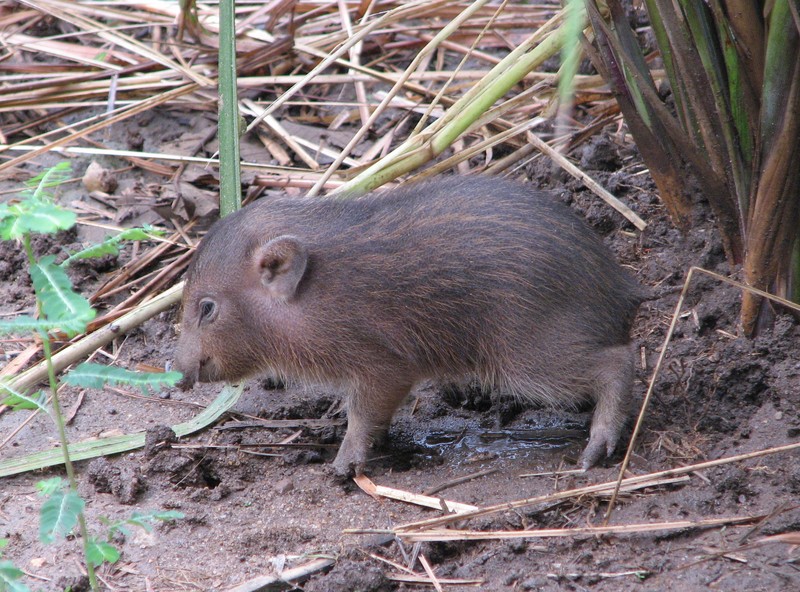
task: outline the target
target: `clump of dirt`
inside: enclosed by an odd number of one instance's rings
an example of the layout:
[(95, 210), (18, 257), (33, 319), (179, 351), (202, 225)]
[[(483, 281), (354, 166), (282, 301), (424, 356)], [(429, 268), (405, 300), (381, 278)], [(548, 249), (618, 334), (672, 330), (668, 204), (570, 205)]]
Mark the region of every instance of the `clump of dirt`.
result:
[(106, 458), (102, 457), (89, 462), (86, 472), (88, 480), (97, 493), (112, 494), (121, 503), (127, 505), (133, 505), (144, 490), (144, 483), (140, 474), (140, 470), (136, 467), (121, 465), (115, 465)]

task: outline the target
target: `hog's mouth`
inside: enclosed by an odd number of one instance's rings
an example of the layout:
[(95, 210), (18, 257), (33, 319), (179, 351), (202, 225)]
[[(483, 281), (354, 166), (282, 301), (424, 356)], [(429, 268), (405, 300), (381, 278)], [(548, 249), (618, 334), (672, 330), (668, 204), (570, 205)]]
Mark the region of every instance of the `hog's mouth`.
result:
[(184, 376), (177, 386), (183, 390), (189, 390), (198, 382), (217, 382), (225, 379), (217, 363), (211, 358), (206, 358), (199, 361), (196, 365), (191, 368), (178, 368), (183, 372)]

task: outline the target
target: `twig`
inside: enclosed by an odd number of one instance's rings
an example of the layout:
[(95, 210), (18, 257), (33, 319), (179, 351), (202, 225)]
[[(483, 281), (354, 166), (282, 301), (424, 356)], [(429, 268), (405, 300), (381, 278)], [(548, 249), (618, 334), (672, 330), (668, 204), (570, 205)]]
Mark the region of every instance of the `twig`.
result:
[(499, 469), (489, 469), (469, 474), (461, 477), (455, 478), (423, 491), (423, 495), (431, 496), (445, 489), (486, 476), (496, 473)]
[(336, 560), (332, 558), (318, 558), (303, 565), (282, 571), (279, 576), (261, 576), (250, 580), (232, 588), (227, 589), (227, 592), (256, 592), (268, 589), (277, 589), (276, 586), (283, 583), (293, 584), (301, 581), (316, 573), (327, 569), (335, 564)]
[(556, 150), (533, 133), (529, 132), (526, 136), (529, 141), (540, 151), (548, 156), (562, 168), (567, 172), (584, 183), (588, 187), (633, 224), (638, 230), (642, 231), (646, 228), (647, 224), (626, 205), (601, 186), (592, 178), (586, 173), (576, 166)]
[[(507, 540), (537, 538), (561, 538), (577, 536), (619, 535), (703, 528), (713, 528), (723, 526), (746, 524), (762, 519), (764, 516), (749, 516), (709, 519), (694, 521), (683, 521), (602, 526), (550, 529), (515, 530), (509, 531), (478, 531), (451, 529), (436, 529), (420, 531), (392, 531), (407, 542), (436, 542), (470, 540)], [(346, 530), (347, 534), (359, 534), (357, 530)]]
[(419, 557), (420, 564), (422, 565), (426, 573), (430, 579), (431, 583), (438, 592), (444, 592), (441, 584), (438, 580), (429, 563), (424, 555), (420, 554)]
[(364, 475), (357, 476), (354, 480), (356, 483), (364, 492), (373, 497), (384, 497), (413, 504), (435, 509), (439, 509), (449, 514), (455, 513), (457, 514), (474, 511), (478, 509), (476, 506), (451, 501), (440, 498), (416, 494), (403, 490), (377, 485)]

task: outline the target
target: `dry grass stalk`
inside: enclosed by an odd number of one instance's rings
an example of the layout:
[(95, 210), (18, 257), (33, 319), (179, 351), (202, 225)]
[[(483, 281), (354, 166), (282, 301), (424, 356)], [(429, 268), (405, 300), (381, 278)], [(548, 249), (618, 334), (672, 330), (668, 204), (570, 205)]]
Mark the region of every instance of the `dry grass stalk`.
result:
[[(163, 92), (185, 87), (182, 82), (188, 79), (197, 83), (200, 87), (185, 91), (192, 93), (214, 83), (212, 55), (204, 45), (182, 44), (177, 40), (147, 42), (147, 36), (132, 37), (129, 32), (135, 28), (170, 29), (179, 15), (176, 4), (153, 1), (135, 4), (126, 10), (79, 2), (67, 3), (60, 0), (26, 0), (28, 20), (40, 15), (51, 15), (72, 25), (77, 31), (67, 36), (33, 37), (24, 30), (25, 19), (7, 17), (4, 22), (9, 28), (7, 43), (17, 53), (49, 51), (75, 66), (87, 67), (77, 78), (74, 69), (68, 74), (37, 72), (34, 63), (27, 67), (31, 75), (6, 86), (0, 109), (23, 111), (32, 107), (56, 110), (69, 106), (90, 108), (103, 98), (123, 106), (120, 119), (135, 114), (141, 101), (154, 101), (154, 94), (163, 96), (155, 102), (174, 105), (181, 97)], [(318, 56), (322, 53), (327, 61), (305, 75), (303, 80), (271, 104), (269, 110), (273, 111), (310, 83), (327, 84), (330, 80), (314, 80), (317, 74), (334, 63), (362, 73), (359, 78), (341, 76), (356, 87), (358, 108), (363, 120), (367, 103), (363, 95), (364, 83), (370, 81), (399, 83), (398, 74), (387, 69), (359, 65), (354, 59), (342, 61), (344, 55), (354, 49), (366, 50), (365, 41), (369, 40), (374, 51), (371, 34), (401, 35), (419, 45), (429, 44), (436, 30), (424, 25), (427, 15), (453, 20), (461, 10), (445, 2), (385, 3), (381, 8), (389, 11), (378, 18), (366, 19), (366, 15), (349, 6), (343, 19), (344, 4), (333, 4), (329, 7), (315, 3), (298, 2), (292, 7), (297, 18), (291, 41), (296, 50)], [(508, 41), (493, 32), (517, 27), (521, 21), (534, 28), (556, 4), (543, 2), (535, 6), (505, 6), (503, 13), (492, 7), (473, 6), (459, 30), (448, 43), (451, 50), (490, 63), (498, 59), (477, 48), (453, 40), (467, 40), (487, 48), (503, 45)], [(264, 26), (269, 21), (271, 30), (279, 32), (292, 15), (283, 6), (275, 15), (263, 10), (263, 3), (240, 4), (241, 21), (238, 28), (247, 41), (242, 43), (246, 51), (279, 41), (277, 33), (264, 33)], [(51, 145), (51, 149), (103, 129), (119, 119), (74, 124), (77, 130)], [(214, 8), (201, 6), (197, 14), (205, 30), (203, 42), (213, 44), (217, 27)], [(245, 71), (240, 79), (242, 87), (282, 83), (257, 76), (249, 77)], [(463, 72), (422, 73), (420, 79), (461, 78)], [(213, 108), (210, 94), (205, 101), (188, 100), (181, 103), (188, 110), (202, 105)], [(402, 83), (400, 87), (424, 94), (437, 94), (418, 84)], [(11, 166), (27, 161), (42, 152), (35, 151), (0, 166)], [(353, 24), (332, 35), (330, 28), (349, 22)], [(407, 69), (400, 77), (415, 77), (414, 69)], [(442, 102), (450, 105), (454, 99), (443, 95)], [(468, 78), (480, 76), (483, 72), (472, 70)], [(30, 138), (27, 143), (32, 143), (43, 138)], [(312, 161), (306, 158), (306, 164), (313, 169)], [(142, 107), (151, 108), (155, 103), (149, 102)]]
[[(367, 553), (368, 556), (397, 570), (399, 573), (387, 574), (387, 578), (393, 581), (404, 583), (426, 585), (433, 585), (431, 578), (416, 572), (408, 568), (403, 565), (373, 553)], [(467, 579), (441, 578), (436, 579), (440, 585), (469, 586), (480, 586), (485, 582), (475, 579), (471, 580)]]
[(267, 576), (262, 576), (248, 581), (226, 590), (226, 592), (255, 592), (259, 590), (276, 589), (285, 589), (287, 584), (293, 587), (293, 583), (299, 582), (318, 572), (323, 571), (331, 567), (336, 563), (335, 559), (322, 557), (312, 560), (302, 565), (288, 569), (282, 570), (278, 576), (271, 575)]
[[(401, 574), (394, 574), (390, 573), (386, 576), (389, 580), (401, 583), (405, 583), (415, 585), (432, 585), (431, 579), (419, 575)], [(484, 584), (483, 580), (472, 579), (438, 578), (439, 585), (448, 586), (461, 586), (480, 587)]]
[(440, 582), (436, 577), (429, 563), (423, 554), (419, 554), (419, 560), (429, 578), (431, 583), (438, 592), (443, 592), (442, 586)]
[[(142, 110), (138, 106), (151, 109), (154, 98), (135, 98), (133, 92), (144, 96), (161, 92), (160, 104), (175, 104), (180, 96), (164, 93), (164, 84), (173, 87), (190, 78), (202, 86), (213, 80), (213, 66), (204, 47), (176, 42), (147, 44), (133, 39), (126, 31), (133, 27), (167, 28), (178, 15), (176, 5), (154, 1), (137, 4), (125, 10), (78, 3), (67, 13), (68, 4), (58, 0), (29, 0), (30, 14), (52, 14), (77, 28), (76, 34), (54, 38), (32, 38), (39, 44), (50, 45), (60, 56), (71, 56), (76, 65), (86, 58), (97, 72), (88, 71), (77, 81), (73, 71), (69, 75), (47, 74), (58, 78), (49, 82), (41, 75), (32, 74), (21, 84), (11, 85), (0, 99), (0, 108), (23, 110), (34, 105), (51, 109), (63, 108), (66, 102), (73, 106), (90, 105), (90, 100), (110, 97), (113, 79), (115, 102), (120, 105), (119, 118), (74, 124), (76, 130), (50, 145), (50, 150), (72, 142)], [(556, 4), (543, 2), (535, 6), (506, 6), (501, 10), (474, 4), (466, 14), (445, 2), (386, 3), (387, 13), (370, 20), (351, 6), (347, 14), (355, 17), (342, 20), (343, 5), (320, 6), (316, 3), (297, 2), (293, 8), (295, 15), (303, 15), (296, 22), (291, 41), (297, 51), (324, 57), (323, 61), (269, 106), (264, 115), (277, 109), (295, 94), (311, 84), (327, 84), (332, 80), (315, 80), (316, 75), (332, 65), (339, 64), (361, 73), (359, 79), (342, 75), (342, 79), (356, 86), (358, 108), (364, 118), (366, 104), (362, 91), (366, 81), (387, 82), (420, 94), (441, 95), (442, 104), (452, 104), (455, 99), (442, 94), (445, 86), (436, 91), (401, 79), (458, 79), (467, 73), (470, 79), (485, 73), (478, 71), (463, 72), (459, 70), (417, 73), (411, 66), (400, 75), (392, 71), (386, 56), (366, 67), (344, 57), (345, 53), (360, 46), (365, 52), (367, 40), (375, 47), (370, 35), (401, 35), (418, 45), (435, 47), (431, 40), (445, 35), (425, 25), (425, 17), (435, 15), (443, 19), (460, 17), (463, 21), (457, 32), (446, 42), (451, 51), (489, 63), (496, 63), (499, 59), (479, 49), (506, 45), (507, 37), (494, 34), (524, 22), (534, 28)], [(268, 14), (260, 3), (240, 6), (241, 21), (237, 29), (256, 45), (243, 44), (246, 50), (278, 42), (277, 33), (264, 33), (263, 26), (269, 20), (271, 31), (278, 31), (291, 15), (284, 6), (274, 14)], [(202, 42), (214, 41), (208, 34), (216, 31), (215, 10), (200, 6), (198, 16), (206, 32)], [(295, 137), (283, 133), (284, 143), (290, 144), (312, 172), (318, 165)], [(239, 79), (243, 87), (277, 83), (281, 77), (249, 77), (245, 71)], [(43, 146), (1, 165), (0, 168), (20, 164), (45, 151)], [(526, 80), (553, 79), (553, 74), (531, 74)], [(353, 22), (332, 36), (330, 28)], [(340, 153), (332, 152), (338, 160), (347, 158), (347, 149)], [(597, 79), (587, 77), (578, 84), (596, 84)], [(187, 108), (196, 108), (197, 100), (180, 103)], [(99, 54), (102, 45), (103, 62), (99, 62), (92, 57)], [(17, 36), (27, 35), (23, 29), (11, 32)], [(25, 52), (25, 45), (14, 45), (16, 51)], [(46, 137), (36, 137), (26, 141), (31, 143)], [(380, 111), (379, 107), (371, 115), (374, 119)], [(193, 62), (194, 66), (187, 68), (182, 64)], [(126, 95), (136, 100), (121, 100)], [(326, 174), (317, 184), (325, 183)], [(344, 163), (355, 167), (352, 160)]]
[(438, 542), (464, 540), (506, 540), (536, 538), (559, 538), (579, 536), (616, 535), (625, 535), (704, 528), (710, 528), (746, 524), (759, 520), (761, 516), (748, 516), (711, 519), (692, 521), (683, 521), (586, 527), (580, 527), (556, 529), (539, 529), (507, 531), (477, 531), (450, 529), (435, 529), (416, 532), (396, 532), (397, 536), (408, 542)]
[(374, 498), (384, 497), (425, 507), (441, 510), (448, 514), (456, 514), (474, 511), (478, 509), (476, 506), (461, 503), (430, 496), (417, 494), (403, 490), (377, 485), (364, 475), (355, 476), (354, 480), (359, 487), (366, 493)]
[(406, 70), (404, 76), (399, 79), (371, 115), (367, 121), (358, 131), (343, 150), (341, 155), (332, 163), (320, 180), (319, 185), (311, 189), (309, 195), (315, 195), (323, 183), (331, 177), (360, 140), (364, 137), (392, 99), (400, 90), (410, 74), (428, 54), (436, 49), (441, 41), (445, 39), (465, 21), (471, 17), (479, 8), (485, 4), (487, 0), (477, 0), (455, 18), (444, 26), (424, 48), (418, 52)]
[(460, 477), (449, 480), (436, 486), (430, 488), (424, 491), (423, 495), (431, 496), (438, 492), (451, 487), (494, 474), (499, 470), (492, 468), (473, 473)]

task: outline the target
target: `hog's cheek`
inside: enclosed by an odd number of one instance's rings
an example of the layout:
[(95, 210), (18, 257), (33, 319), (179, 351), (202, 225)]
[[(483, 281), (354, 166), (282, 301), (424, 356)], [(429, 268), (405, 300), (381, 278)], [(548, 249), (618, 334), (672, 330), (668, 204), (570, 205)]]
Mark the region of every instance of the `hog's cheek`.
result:
[(245, 378), (254, 372), (252, 360), (252, 353), (248, 351), (245, 339), (230, 339), (230, 335), (234, 335), (233, 329), (221, 324), (215, 327), (214, 334), (208, 334), (204, 336), (203, 355), (200, 359), (199, 370), (200, 381), (207, 382), (229, 381), (234, 382)]

